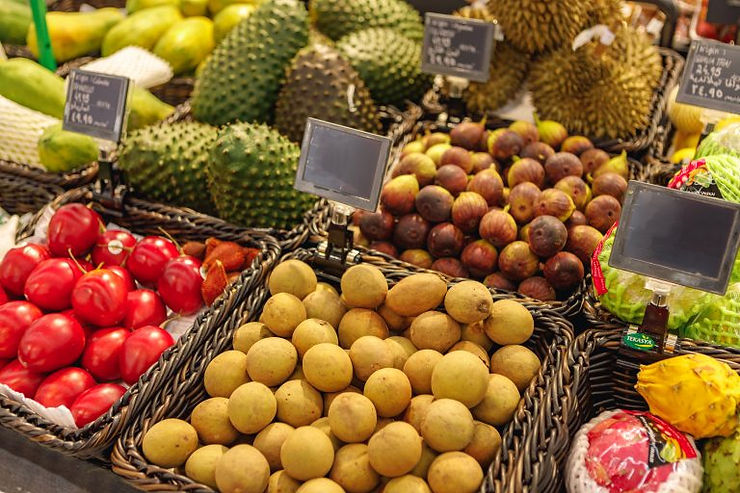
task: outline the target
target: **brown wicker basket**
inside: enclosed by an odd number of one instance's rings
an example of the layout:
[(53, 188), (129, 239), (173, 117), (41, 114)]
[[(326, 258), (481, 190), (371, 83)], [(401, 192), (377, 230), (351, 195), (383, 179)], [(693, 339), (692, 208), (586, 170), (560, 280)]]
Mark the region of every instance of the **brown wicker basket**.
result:
[[(35, 213), (59, 195), (63, 194), (63, 189), (55, 185), (46, 183), (42, 183), (20, 176), (0, 172), (0, 208), (12, 214), (16, 214)], [(0, 159), (0, 169), (4, 162)]]
[(150, 88), (150, 91), (161, 100), (171, 105), (176, 106), (188, 101), (193, 90), (195, 81), (194, 77), (186, 76), (176, 76), (166, 83)]
[[(110, 446), (127, 425), (138, 416), (141, 408), (182, 371), (182, 365), (190, 360), (193, 354), (200, 350), (229, 319), (233, 311), (244, 303), (252, 291), (263, 283), (267, 274), (280, 255), (280, 248), (276, 240), (263, 232), (236, 227), (217, 219), (190, 211), (128, 198), (123, 217), (110, 217), (115, 223), (136, 233), (158, 235), (165, 231), (178, 241), (202, 241), (211, 236), (238, 242), (243, 245), (258, 248), (260, 252), (251, 267), (243, 272), (237, 281), (231, 284), (213, 306), (199, 315), (190, 330), (160, 357), (159, 361), (142, 376), (107, 413), (81, 429), (65, 428), (48, 421), (21, 404), (11, 399), (0, 397), (0, 425), (13, 429), (40, 444), (80, 458), (107, 460)], [(66, 192), (50, 204), (53, 209), (70, 202), (91, 203), (105, 218), (106, 214), (93, 199), (91, 188), (85, 187)], [(28, 227), (19, 233), (19, 239), (29, 234), (42, 214), (43, 209)]]
[[(501, 491), (532, 493), (553, 493), (563, 491), (565, 478), (564, 468), (571, 441), (578, 429), (593, 417), (603, 411), (617, 408), (647, 410), (647, 404), (634, 389), (636, 374), (621, 370), (616, 364), (623, 325), (604, 324), (578, 336), (568, 350), (567, 358), (558, 377), (551, 387), (560, 391), (550, 402), (553, 406), (540, 421), (530, 420), (531, 432), (521, 444), (522, 453), (507, 468), (508, 487)], [(740, 374), (740, 350), (729, 349), (680, 338), (675, 349), (675, 355), (701, 353), (726, 362)]]
[[(166, 418), (188, 419), (193, 408), (207, 397), (202, 381), (205, 368), (212, 358), (230, 348), (234, 330), (244, 323), (257, 319), (264, 303), (270, 294), (264, 285), (262, 290), (255, 290), (220, 329), (208, 345), (202, 347), (160, 392), (157, 399), (149, 401), (143, 408), (138, 408), (140, 418), (133, 422), (116, 443), (111, 459), (114, 471), (138, 488), (147, 491), (214, 491), (204, 485), (196, 483), (176, 470), (162, 468), (152, 464), (144, 457), (141, 446), (143, 437), (151, 426)], [(506, 480), (502, 471), (516, 456), (512, 448), (528, 431), (527, 421), (533, 416), (538, 416), (543, 409), (551, 409), (543, 403), (561, 391), (551, 389), (551, 383), (564, 362), (565, 351), (572, 340), (572, 325), (541, 302), (526, 300), (522, 304), (532, 313), (535, 323), (534, 334), (526, 344), (542, 359), (542, 370), (526, 390), (513, 419), (502, 435), (502, 445), (497, 457), (484, 479), (481, 491), (501, 491)], [(351, 262), (371, 263), (381, 270), (391, 285), (421, 269), (408, 270), (403, 266), (389, 264), (383, 259), (368, 253), (360, 253)], [(318, 251), (314, 249), (300, 249), (286, 255), (283, 259), (296, 258), (310, 263)], [(315, 268), (319, 280), (338, 285), (339, 278)], [(493, 293), (494, 300), (513, 299), (509, 294)], [(448, 284), (455, 284), (460, 280), (448, 280)]]
[(97, 9), (106, 7), (125, 8), (126, 0), (57, 0), (50, 4), (48, 8), (49, 11), (78, 12), (83, 4), (87, 4)]

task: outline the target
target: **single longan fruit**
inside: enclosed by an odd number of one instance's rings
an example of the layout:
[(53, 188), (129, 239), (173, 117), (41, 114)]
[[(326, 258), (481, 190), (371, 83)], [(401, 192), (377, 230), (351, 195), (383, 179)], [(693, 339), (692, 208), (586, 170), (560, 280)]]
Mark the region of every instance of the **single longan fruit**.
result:
[(418, 350), (408, 338), (400, 336), (392, 336), (385, 339), (386, 344), (390, 347), (394, 357), (394, 368), (402, 370), (406, 362), (411, 355), (415, 354)]
[(444, 305), (447, 313), (460, 323), (469, 324), (484, 320), (489, 317), (493, 304), (492, 295), (486, 286), (477, 281), (468, 280), (458, 283), (450, 288), (445, 296)]
[(251, 379), (271, 387), (279, 385), (286, 381), (294, 371), (297, 361), (297, 352), (295, 348), (288, 340), (278, 337), (271, 337), (255, 342), (247, 354), (247, 371)]
[(368, 443), (368, 452), (370, 463), (374, 470), (385, 477), (396, 477), (406, 474), (411, 471), (421, 458), (422, 448), (422, 442), (421, 438), (413, 427), (406, 422), (392, 422), (371, 437)]
[(342, 296), (347, 306), (355, 308), (365, 308), (374, 309), (381, 305), (385, 299), (388, 291), (387, 281), (381, 271), (377, 267), (366, 264), (359, 264), (351, 267), (344, 273), (341, 279), (341, 288)]
[(350, 392), (345, 392), (334, 399), (329, 409), (328, 418), (333, 434), (345, 443), (353, 443), (365, 441), (371, 436), (375, 429), (377, 422), (377, 412), (371, 400), (361, 394)]
[(415, 394), (429, 394), (432, 392), (431, 387), (431, 378), (434, 367), (443, 357), (442, 353), (431, 349), (423, 349), (410, 356), (404, 365), (403, 370), (411, 384)]
[(355, 374), (359, 380), (365, 381), (376, 371), (383, 368), (392, 368), (394, 361), (393, 353), (388, 345), (383, 340), (373, 336), (363, 336), (353, 343), (350, 349), (349, 353), (354, 369)]
[(321, 394), (305, 380), (290, 380), (281, 385), (275, 393), (275, 398), (277, 402), (277, 418), (282, 422), (289, 424), (294, 427), (305, 426), (310, 425), (312, 422), (321, 417), (323, 410), (323, 400)]
[(428, 472), (428, 482), (431, 488), (434, 493), (474, 493), (478, 491), (483, 479), (483, 472), (481, 467), (475, 459), (464, 453), (460, 452), (446, 452), (437, 457), (431, 465)]
[(282, 469), (282, 465), (280, 459), (280, 451), (283, 443), (295, 428), (285, 423), (276, 422), (268, 425), (256, 435), (253, 442), (253, 446), (263, 454), (267, 460), (271, 470), (276, 471)]
[(494, 303), (491, 311), (491, 315), (485, 322), (485, 330), (488, 337), (494, 342), (500, 345), (510, 345), (521, 344), (528, 340), (531, 336), (534, 330), (534, 323), (532, 315), (524, 306), (517, 302), (512, 300), (502, 300)]
[(200, 441), (205, 444), (215, 444), (228, 445), (237, 439), (239, 433), (232, 424), (229, 419), (228, 407), (229, 399), (222, 397), (214, 397), (206, 400), (198, 404), (194, 409), (191, 415), (191, 425), (197, 430)]
[(493, 426), (502, 426), (508, 423), (512, 418), (518, 406), (520, 398), (519, 392), (515, 384), (510, 380), (502, 375), (495, 374), (491, 374), (485, 396), (481, 402), (472, 410), (477, 419)]
[(305, 354), (302, 363), (303, 371), (307, 381), (318, 390), (325, 392), (335, 392), (343, 389), (350, 385), (353, 375), (353, 366), (350, 357), (343, 349), (336, 345), (328, 343), (320, 343), (310, 348)]
[(257, 433), (271, 423), (276, 414), (277, 404), (276, 399), (271, 390), (264, 384), (257, 382), (249, 382), (241, 386), (234, 391), (228, 401), (228, 416), (233, 426), (242, 433), (249, 434)]
[(460, 339), (461, 333), (461, 329), (459, 323), (445, 313), (433, 311), (429, 311), (422, 314), (415, 318), (410, 327), (410, 339), (415, 346), (420, 349), (432, 349), (444, 353)]
[(428, 394), (416, 395), (411, 399), (410, 403), (405, 412), (403, 418), (404, 421), (414, 426), (418, 433), (421, 433), (421, 425), (425, 416), (429, 406), (434, 400), (434, 396)]
[(241, 444), (233, 447), (224, 454), (216, 465), (215, 478), (218, 489), (221, 493), (263, 493), (268, 484), (270, 474), (269, 465), (263, 455), (254, 447), (245, 444)]
[(392, 417), (401, 414), (409, 404), (412, 394), (411, 386), (407, 377), (402, 371), (394, 368), (385, 368), (377, 371), (370, 375), (365, 384), (363, 394), (371, 400), (375, 406), (379, 416), (384, 417)]
[(380, 479), (378, 474), (370, 465), (368, 450), (368, 446), (361, 443), (346, 444), (336, 452), (333, 466), (330, 472), (329, 477), (347, 491), (354, 492), (371, 492), (378, 484)]
[(342, 318), (339, 324), (338, 331), (338, 337), (340, 346), (348, 350), (356, 340), (364, 336), (374, 336), (385, 340), (389, 335), (388, 327), (382, 317), (374, 311), (360, 308), (353, 308), (346, 313)]
[(298, 325), (292, 335), (291, 342), (295, 346), (300, 358), (303, 358), (304, 354), (312, 347), (317, 344), (324, 343), (338, 344), (338, 339), (337, 334), (332, 325), (326, 321), (313, 318), (309, 318)]
[(347, 309), (340, 297), (335, 291), (331, 291), (327, 289), (321, 289), (317, 288), (317, 290), (307, 295), (302, 301), (306, 310), (307, 318), (312, 318), (326, 321), (333, 327), (338, 327), (341, 320)]
[(439, 452), (444, 452), (464, 449), (472, 441), (474, 430), (473, 416), (465, 405), (452, 399), (439, 399), (430, 404), (421, 423), (422, 435), (425, 441), (430, 447)]
[(464, 404), (468, 407), (473, 407), (482, 401), (487, 389), (489, 373), (485, 364), (476, 356), (466, 351), (455, 351), (447, 354), (436, 364), (432, 373), (431, 387), (433, 395), (438, 399), (448, 398), (456, 400)]
[(306, 426), (295, 429), (282, 444), (280, 454), (281, 462), (286, 472), (295, 479), (302, 481), (324, 476), (329, 472), (334, 461), (334, 449), (330, 440), (322, 431), (315, 427)]
[(491, 464), (502, 442), (500, 434), (494, 427), (482, 422), (475, 421), (475, 425), (473, 437), (470, 443), (463, 451), (478, 461), (482, 468), (486, 468)]
[(254, 343), (261, 339), (262, 339), (274, 336), (274, 334), (270, 331), (266, 325), (260, 322), (250, 322), (241, 326), (240, 326), (234, 334), (232, 342), (235, 350), (240, 351), (246, 354)]
[(180, 466), (185, 463), (188, 458), (198, 447), (198, 435), (196, 429), (185, 421), (177, 419), (165, 419), (151, 427), (144, 436), (142, 443), (142, 449), (145, 456), (151, 463), (167, 468)]
[(215, 480), (215, 469), (216, 465), (228, 448), (222, 445), (215, 444), (213, 445), (207, 445), (199, 448), (192, 453), (185, 464), (185, 471), (187, 476), (198, 483), (204, 484), (213, 488), (217, 488)]
[(208, 394), (212, 397), (223, 397), (228, 398), (234, 390), (243, 384), (249, 382), (249, 377), (247, 373), (247, 359), (246, 354), (239, 351), (234, 350), (232, 351), (226, 351), (216, 356), (207, 366), (203, 378), (204, 386)]
[(316, 290), (317, 286), (317, 278), (312, 268), (307, 264), (299, 260), (291, 259), (282, 262), (275, 267), (270, 275), (268, 284), (271, 295), (282, 293), (289, 293), (301, 299)]
[(502, 375), (510, 379), (517, 387), (521, 393), (525, 390), (536, 376), (540, 369), (541, 363), (536, 354), (527, 348), (519, 345), (510, 345), (499, 348), (491, 357), (491, 372)]
[(306, 311), (301, 299), (289, 293), (278, 293), (269, 298), (265, 304), (260, 318), (260, 322), (264, 323), (272, 333), (278, 336), (289, 338), (297, 326), (307, 318)]

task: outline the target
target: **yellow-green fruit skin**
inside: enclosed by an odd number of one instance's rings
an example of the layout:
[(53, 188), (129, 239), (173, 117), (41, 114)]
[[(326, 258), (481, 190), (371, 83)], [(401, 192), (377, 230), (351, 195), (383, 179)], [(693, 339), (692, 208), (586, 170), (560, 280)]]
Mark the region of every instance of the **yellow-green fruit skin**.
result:
[(47, 170), (53, 172), (65, 172), (95, 161), (98, 156), (98, 146), (94, 139), (86, 135), (74, 132), (63, 131), (61, 123), (45, 129), (37, 144), (40, 160)]
[(740, 491), (740, 431), (736, 431), (732, 436), (725, 438), (714, 438), (706, 442), (702, 453), (704, 470), (703, 493), (732, 493)]
[(690, 434), (698, 439), (719, 436), (729, 436), (738, 427), (738, 405), (740, 401), (740, 376), (725, 363), (706, 355), (698, 353), (674, 357), (641, 367), (635, 388), (647, 402), (650, 408), (650, 412), (664, 419), (682, 431)]
[(216, 45), (240, 22), (251, 14), (255, 8), (254, 6), (246, 3), (240, 3), (227, 6), (215, 15), (213, 19), (214, 27), (213, 37)]
[(185, 19), (175, 24), (167, 30), (157, 43), (154, 49), (154, 54), (166, 60), (172, 67), (175, 74), (179, 74), (193, 70), (201, 63), (214, 48), (214, 41), (213, 37), (214, 27), (213, 22), (206, 17), (198, 16)]
[(174, 107), (160, 100), (145, 88), (134, 87), (130, 94), (129, 103), (128, 130), (136, 130), (158, 122), (170, 115), (174, 111)]
[(0, 63), (0, 95), (30, 109), (34, 110), (59, 119), (63, 117), (65, 102), (65, 95), (64, 80), (56, 74), (37, 63), (29, 59), (19, 57)]
[(160, 6), (174, 6), (179, 8), (181, 3), (180, 0), (127, 0), (125, 5), (126, 11), (130, 14), (142, 10)]
[(208, 7), (208, 0), (181, 0), (180, 5), (181, 12), (187, 17), (203, 16), (207, 16)]
[(182, 15), (177, 7), (165, 5), (136, 12), (114, 26), (104, 37), (101, 51), (103, 56), (108, 56), (127, 46), (138, 46), (151, 51), (162, 35), (173, 25), (182, 19)]

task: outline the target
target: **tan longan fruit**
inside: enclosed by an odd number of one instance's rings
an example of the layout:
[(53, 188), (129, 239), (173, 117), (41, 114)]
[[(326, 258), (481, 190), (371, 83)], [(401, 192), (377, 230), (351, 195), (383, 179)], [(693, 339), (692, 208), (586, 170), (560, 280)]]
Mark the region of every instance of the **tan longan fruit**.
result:
[(340, 295), (336, 288), (332, 285), (326, 282), (318, 282), (316, 287), (316, 291), (327, 291), (339, 297)]
[(475, 323), (463, 325), (461, 331), (461, 340), (471, 342), (483, 348), (487, 352), (491, 350), (493, 346), (493, 341), (486, 335), (485, 328), (485, 321), (480, 321)]
[(296, 327), (307, 318), (306, 310), (301, 300), (292, 294), (286, 293), (278, 293), (269, 298), (265, 304), (261, 315), (259, 321), (265, 324), (272, 333), (281, 337), (290, 338)]
[(391, 417), (396, 416), (403, 412), (409, 404), (412, 394), (411, 386), (407, 377), (402, 371), (394, 368), (383, 368), (373, 373), (367, 380), (365, 384), (363, 394), (371, 400), (375, 406), (379, 416), (384, 417)]
[(377, 313), (384, 319), (389, 329), (396, 332), (400, 332), (408, 328), (411, 322), (410, 318), (399, 315), (391, 310), (385, 302), (384, 304), (377, 309)]
[(208, 394), (212, 397), (224, 397), (228, 398), (236, 388), (250, 380), (247, 371), (247, 361), (246, 354), (235, 350), (233, 351), (226, 351), (216, 356), (208, 365), (204, 373), (204, 386)]
[(472, 409), (474, 416), (479, 420), (494, 426), (502, 426), (508, 423), (512, 418), (518, 406), (520, 395), (516, 385), (510, 380), (502, 375), (495, 374), (491, 374), (485, 396), (477, 406)]
[(383, 318), (374, 311), (360, 308), (353, 308), (344, 315), (339, 324), (338, 331), (338, 337), (340, 346), (348, 350), (354, 342), (361, 337), (370, 335), (383, 339), (387, 338), (389, 334), (388, 328)]
[(354, 369), (355, 374), (359, 380), (364, 381), (368, 379), (372, 373), (382, 368), (392, 368), (394, 361), (393, 354), (389, 346), (380, 338), (373, 336), (363, 336), (353, 343), (350, 349), (349, 353)]
[(145, 456), (149, 461), (156, 465), (167, 468), (180, 466), (185, 463), (188, 458), (198, 447), (198, 437), (196, 429), (185, 421), (177, 419), (166, 419), (157, 423), (148, 430), (142, 441), (142, 449)]
[(353, 377), (353, 366), (349, 355), (340, 347), (334, 344), (326, 343), (320, 343), (310, 348), (305, 354), (302, 363), (303, 371), (307, 381), (314, 387), (323, 392), (335, 392), (343, 389), (350, 385)]
[(233, 447), (223, 454), (215, 469), (215, 478), (218, 489), (221, 493), (263, 493), (268, 484), (270, 473), (268, 462), (257, 449), (249, 445), (241, 444)]
[(479, 345), (469, 341), (462, 340), (459, 341), (450, 348), (448, 352), (461, 351), (465, 351), (470, 353), (474, 355), (480, 359), (488, 369), (489, 365), (489, 360), (488, 353)]
[(463, 403), (469, 408), (476, 405), (482, 401), (487, 389), (489, 373), (485, 364), (476, 356), (466, 351), (455, 351), (447, 354), (436, 364), (432, 373), (431, 385), (433, 395), (438, 399), (453, 399)]
[(375, 429), (373, 433), (374, 434), (378, 432), (391, 423), (395, 422), (396, 421), (392, 418), (378, 418), (378, 420)]
[(275, 472), (270, 476), (267, 489), (265, 493), (296, 493), (301, 484), (302, 483), (290, 477), (283, 469)]
[(281, 462), (286, 472), (295, 479), (302, 481), (306, 481), (310, 479), (325, 476), (330, 470), (334, 461), (334, 450), (330, 439), (319, 428), (308, 426), (304, 426), (295, 429), (283, 443), (280, 453)]
[(426, 480), (429, 468), (431, 464), (436, 458), (438, 455), (438, 453), (428, 446), (427, 442), (423, 442), (422, 449), (422, 454), (421, 458), (410, 474), (421, 478)]
[(431, 378), (434, 367), (441, 360), (443, 356), (440, 352), (430, 349), (423, 349), (411, 355), (404, 365), (403, 370), (409, 379), (415, 394), (429, 394), (432, 392), (431, 387)]
[(432, 493), (424, 479), (410, 474), (391, 479), (385, 486), (382, 493)]
[(476, 420), (473, 437), (470, 443), (463, 451), (478, 461), (482, 468), (486, 468), (491, 464), (497, 452), (501, 445), (501, 437), (498, 431), (494, 427)]
[(283, 443), (293, 431), (293, 427), (284, 423), (276, 422), (268, 425), (258, 433), (255, 437), (252, 445), (261, 452), (268, 462), (272, 471), (276, 471), (282, 469), (282, 465), (280, 461), (280, 451)]
[(324, 320), (309, 318), (298, 325), (293, 333), (291, 340), (292, 344), (296, 347), (299, 357), (302, 359), (306, 351), (315, 345), (321, 343), (330, 343), (335, 345), (339, 344), (337, 334), (332, 325)]
[(214, 488), (217, 487), (215, 480), (215, 469), (216, 465), (228, 448), (222, 445), (214, 444), (201, 447), (194, 451), (187, 460), (185, 467), (185, 472), (188, 477), (194, 481)]
[(334, 481), (328, 478), (323, 477), (312, 479), (302, 484), (298, 489), (296, 493), (346, 493), (344, 489)]
[(362, 394), (362, 390), (354, 386), (351, 385), (346, 388), (337, 392), (325, 393), (323, 394), (324, 406), (324, 416), (328, 416), (328, 411), (333, 400), (339, 395), (345, 392), (352, 392)]
[(478, 281), (468, 280), (457, 283), (448, 290), (445, 296), (444, 303), (445, 309), (449, 315), (460, 323), (469, 324), (484, 320), (489, 317), (493, 303), (492, 296), (487, 287)]
[(410, 339), (415, 346), (420, 349), (433, 349), (443, 353), (445, 352), (460, 339), (461, 333), (460, 325), (451, 317), (445, 313), (433, 311), (429, 311), (422, 314), (415, 318), (410, 327)]
[(332, 325), (332, 327), (338, 327), (341, 320), (347, 310), (339, 295), (326, 289), (319, 289), (307, 295), (302, 301), (306, 310), (307, 317), (323, 320)]
[(368, 439), (375, 429), (377, 421), (376, 410), (371, 400), (361, 394), (350, 392), (346, 392), (336, 397), (331, 404), (328, 414), (328, 419), (333, 433), (342, 441), (348, 443), (362, 442)]
[(206, 400), (198, 404), (192, 412), (190, 421), (192, 426), (196, 429), (201, 442), (205, 444), (215, 444), (228, 445), (238, 438), (239, 433), (232, 424), (229, 419), (228, 407), (229, 399), (222, 397), (214, 397)]
[(392, 336), (385, 339), (386, 344), (390, 347), (394, 357), (394, 368), (401, 370), (408, 359), (411, 355), (417, 352), (417, 349), (410, 340), (405, 337), (399, 336)]
[(502, 375), (510, 379), (522, 393), (536, 376), (540, 369), (541, 364), (539, 359), (535, 353), (525, 347), (517, 345), (508, 345), (500, 348), (491, 356), (491, 372)]
[(387, 294), (386, 303), (390, 309), (401, 316), (414, 317), (438, 307), (442, 302), (447, 291), (447, 283), (440, 276), (430, 273), (417, 273), (409, 276), (399, 281)]
[(341, 287), (342, 297), (348, 307), (374, 309), (381, 305), (385, 299), (388, 289), (387, 281), (381, 271), (377, 267), (366, 264), (359, 264), (351, 267), (344, 273), (341, 279)]
[(322, 417), (313, 422), (310, 426), (316, 427), (323, 431), (330, 439), (334, 448), (335, 452), (344, 444), (332, 433), (328, 417)]
[(418, 433), (421, 433), (421, 425), (425, 416), (429, 406), (434, 400), (434, 395), (423, 394), (422, 395), (418, 395), (412, 398), (404, 414), (403, 419), (414, 427)]
[(330, 472), (329, 477), (347, 491), (353, 493), (370, 493), (378, 484), (380, 479), (378, 473), (372, 468), (370, 464), (367, 445), (360, 443), (354, 443), (343, 446), (336, 452), (334, 463)]
[(413, 427), (407, 423), (399, 421), (391, 423), (370, 438), (368, 445), (368, 453), (371, 467), (380, 474), (387, 477), (396, 477), (406, 474), (411, 471), (421, 458), (422, 448), (422, 442), (421, 438)]
[(257, 433), (270, 423), (276, 415), (277, 405), (276, 399), (271, 390), (264, 384), (257, 382), (249, 382), (241, 386), (234, 391), (228, 401), (228, 410), (229, 420), (236, 429), (245, 434)]
[(294, 371), (297, 361), (297, 352), (295, 348), (288, 340), (278, 337), (272, 337), (256, 341), (247, 354), (247, 371), (251, 379), (264, 384), (270, 387), (279, 385), (287, 380)]
[(421, 425), (422, 435), (425, 441), (430, 447), (439, 452), (444, 452), (464, 449), (473, 438), (474, 428), (473, 416), (465, 405), (452, 399), (442, 399), (433, 401), (428, 407)]
[(500, 345), (512, 345), (521, 344), (530, 338), (534, 330), (534, 323), (532, 315), (524, 306), (517, 302), (512, 300), (501, 300), (494, 303), (491, 311), (491, 315), (485, 322), (485, 330), (488, 337), (494, 342)]
[(428, 472), (428, 482), (431, 488), (434, 493), (474, 493), (478, 491), (483, 479), (483, 472), (481, 467), (475, 459), (464, 453), (460, 452), (449, 452), (439, 455), (431, 465)]
[(289, 424), (294, 427), (305, 426), (310, 425), (312, 422), (321, 417), (323, 409), (323, 400), (321, 394), (305, 380), (290, 380), (281, 385), (275, 393), (275, 398), (277, 402), (277, 417), (279, 421)]
[(312, 268), (307, 264), (299, 260), (291, 259), (282, 262), (276, 266), (270, 275), (268, 284), (271, 295), (282, 293), (289, 293), (301, 299), (317, 289), (317, 278)]
[(239, 327), (233, 337), (233, 348), (246, 354), (253, 344), (259, 340), (274, 336), (274, 334), (268, 329), (266, 325), (260, 322), (250, 322)]

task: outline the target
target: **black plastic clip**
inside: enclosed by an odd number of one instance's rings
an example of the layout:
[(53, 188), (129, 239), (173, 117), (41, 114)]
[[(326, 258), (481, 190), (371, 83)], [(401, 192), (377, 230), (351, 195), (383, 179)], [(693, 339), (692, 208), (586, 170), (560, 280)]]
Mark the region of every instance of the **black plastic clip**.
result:
[(313, 260), (315, 264), (321, 267), (323, 271), (339, 279), (348, 267), (347, 262), (348, 257), (353, 248), (353, 232), (349, 230), (348, 226), (350, 216), (347, 208), (336, 204), (332, 204), (332, 219), (327, 231), (328, 235), (327, 242), (319, 245)]
[(113, 217), (123, 217), (125, 214), (125, 200), (127, 192), (127, 188), (123, 181), (122, 173), (113, 166), (113, 162), (107, 158), (107, 153), (101, 150), (101, 157), (99, 160), (99, 167), (98, 180), (93, 189), (93, 198), (99, 206), (100, 212)]

